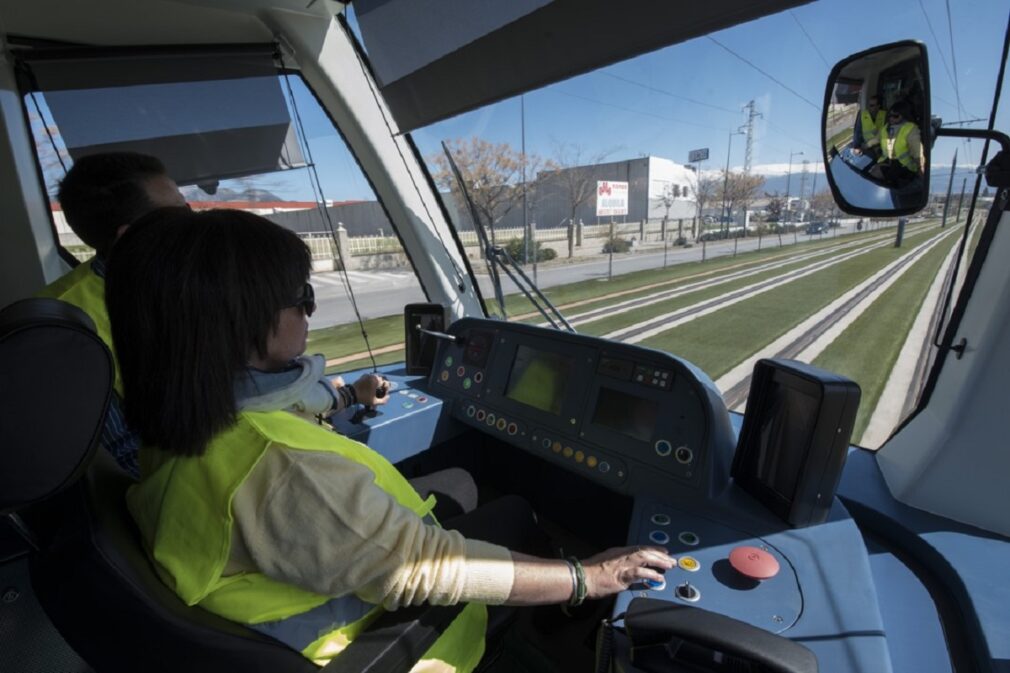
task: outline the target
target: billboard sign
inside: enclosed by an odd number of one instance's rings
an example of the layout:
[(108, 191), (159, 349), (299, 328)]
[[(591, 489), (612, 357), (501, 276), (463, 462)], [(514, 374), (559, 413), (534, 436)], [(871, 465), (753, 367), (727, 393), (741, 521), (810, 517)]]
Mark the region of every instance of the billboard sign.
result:
[(596, 216), (602, 216), (628, 215), (628, 182), (597, 181)]
[(700, 149), (689, 151), (688, 163), (694, 163), (706, 160), (709, 158), (709, 148), (704, 148)]

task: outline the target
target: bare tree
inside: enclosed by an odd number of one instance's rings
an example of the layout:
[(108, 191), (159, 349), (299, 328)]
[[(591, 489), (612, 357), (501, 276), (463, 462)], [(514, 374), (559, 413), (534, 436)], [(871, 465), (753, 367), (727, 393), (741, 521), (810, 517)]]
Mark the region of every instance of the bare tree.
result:
[[(666, 240), (668, 223), (670, 210), (674, 204), (677, 196), (679, 196), (679, 185), (667, 184), (659, 195), (653, 198), (655, 205), (660, 206), (664, 208), (664, 214), (661, 225), (661, 234), (664, 241)], [(682, 237), (682, 232), (678, 230), (678, 239)]]
[(767, 220), (770, 222), (777, 222), (781, 220), (782, 215), (785, 210), (785, 200), (777, 191), (771, 194), (765, 193), (765, 196), (770, 197), (768, 204), (766, 208), (767, 214)]
[[(459, 169), (467, 190), (480, 217), (489, 230), (492, 244), (496, 243), (494, 226), (522, 201), (522, 186), (520, 182), (523, 166), (523, 155), (506, 143), (495, 144), (477, 137), (446, 142)], [(437, 185), (458, 194), (458, 186), (444, 154), (439, 153), (430, 157), (429, 161), (437, 167), (434, 176)], [(542, 163), (538, 156), (526, 154), (526, 176), (536, 175)]]
[(696, 213), (696, 225), (693, 229), (693, 236), (696, 240), (703, 234), (701, 224), (705, 207), (713, 201), (718, 189), (722, 184), (720, 176), (708, 176), (695, 174), (693, 182), (693, 187), (697, 210)]
[(578, 208), (585, 203), (596, 193), (596, 166), (601, 163), (616, 150), (610, 149), (590, 154), (582, 145), (576, 144), (559, 143), (555, 147), (553, 159), (543, 172), (542, 179), (544, 183), (548, 183), (561, 191), (565, 198), (569, 207), (568, 238), (568, 258), (574, 257), (575, 233), (575, 222)]
[(742, 208), (746, 209), (754, 200), (765, 183), (765, 177), (758, 175), (749, 175), (744, 173), (732, 171), (727, 175), (724, 170), (721, 178), (727, 186), (726, 195), (730, 215), (736, 210)]
[(810, 208), (815, 217), (830, 217), (836, 209), (836, 204), (830, 190), (825, 189), (811, 197), (810, 202)]

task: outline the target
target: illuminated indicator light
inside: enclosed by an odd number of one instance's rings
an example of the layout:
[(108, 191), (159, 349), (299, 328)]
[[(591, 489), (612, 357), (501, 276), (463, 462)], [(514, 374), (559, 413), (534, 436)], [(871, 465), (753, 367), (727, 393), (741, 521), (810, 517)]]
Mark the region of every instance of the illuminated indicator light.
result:
[(462, 366), (460, 366), (456, 369), (456, 373), (458, 377), (463, 377), (465, 374), (466, 369)]
[(445, 358), (444, 363), (446, 367), (450, 367), (453, 365), (454, 361), (453, 357), (450, 355)]
[(440, 379), (443, 383), (444, 382), (448, 381), (449, 377), (449, 372), (445, 370), (440, 374)]
[(576, 462), (581, 463), (585, 460), (585, 455), (583, 451), (579, 450), (577, 451), (576, 451), (574, 455)]
[(574, 453), (573, 449), (569, 446), (565, 446), (563, 450), (563, 456), (567, 458), (571, 458), (572, 457)]
[(700, 564), (694, 557), (688, 556), (682, 556), (678, 561), (678, 566), (682, 569), (689, 572), (697, 572), (700, 568)]
[(496, 425), (497, 429), (501, 431), (505, 430), (505, 429), (507, 425), (507, 420), (503, 418), (499, 418)]
[(507, 431), (509, 435), (515, 435), (518, 431), (518, 427), (516, 423), (511, 423), (508, 427)]
[(475, 382), (479, 384), (480, 383), (482, 382), (483, 378), (483, 373), (479, 371), (475, 373), (473, 377)]
[(557, 453), (561, 452), (562, 448), (562, 446), (560, 442), (555, 441), (552, 445), (552, 452), (553, 450), (556, 454)]
[(472, 384), (471, 379), (468, 377), (463, 380), (463, 387), (465, 390), (469, 390), (471, 388)]
[(586, 462), (587, 466), (591, 468), (595, 468), (598, 463), (598, 459), (594, 456), (591, 455), (587, 457)]

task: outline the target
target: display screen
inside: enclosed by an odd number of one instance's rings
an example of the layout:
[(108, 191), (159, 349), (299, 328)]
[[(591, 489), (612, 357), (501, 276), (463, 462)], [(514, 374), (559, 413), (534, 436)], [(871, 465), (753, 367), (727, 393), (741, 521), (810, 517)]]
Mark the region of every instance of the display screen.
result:
[(754, 474), (759, 481), (783, 498), (791, 500), (808, 451), (814, 422), (817, 418), (819, 399), (775, 380), (769, 387), (767, 405), (759, 431)]
[(591, 421), (594, 425), (601, 426), (638, 440), (645, 442), (651, 441), (656, 423), (658, 406), (656, 402), (601, 386)]
[(560, 414), (568, 382), (572, 376), (575, 358), (555, 353), (542, 351), (521, 345), (517, 349), (505, 393), (507, 398), (546, 412), (556, 415)]

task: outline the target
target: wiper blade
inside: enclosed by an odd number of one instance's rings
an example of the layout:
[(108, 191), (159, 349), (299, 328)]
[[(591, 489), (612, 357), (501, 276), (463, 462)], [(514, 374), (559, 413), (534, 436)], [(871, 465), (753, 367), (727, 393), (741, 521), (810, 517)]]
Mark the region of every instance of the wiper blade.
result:
[(446, 143), (442, 141), (442, 146), (451, 170), (467, 205), (473, 225), (485, 254), (485, 260), (493, 286), (495, 296), (503, 318), (508, 318), (498, 268), (502, 269), (528, 300), (554, 329), (565, 329), (573, 333), (576, 331), (573, 327), (530, 279), (506, 250), (499, 246), (492, 245), (478, 211), (469, 193), (461, 173)]

